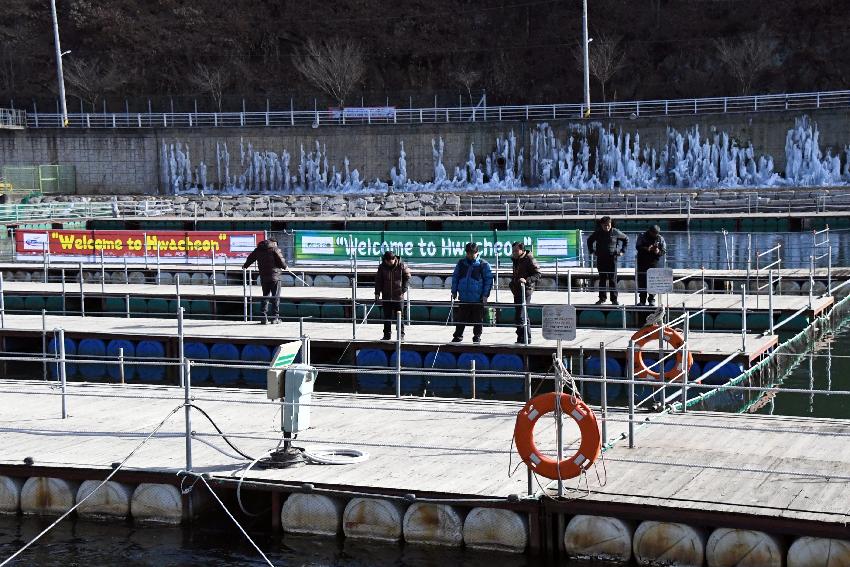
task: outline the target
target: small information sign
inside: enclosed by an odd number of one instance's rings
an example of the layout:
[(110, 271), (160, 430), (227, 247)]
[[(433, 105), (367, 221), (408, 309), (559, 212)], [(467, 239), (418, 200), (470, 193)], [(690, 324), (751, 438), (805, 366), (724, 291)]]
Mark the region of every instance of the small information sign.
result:
[(543, 309), (542, 332), (544, 338), (548, 340), (564, 340), (571, 341), (576, 339), (576, 310), (574, 306), (570, 305), (545, 305)]
[(673, 281), (674, 277), (672, 268), (650, 268), (647, 272), (647, 292), (651, 294), (660, 294), (671, 293), (673, 290)]

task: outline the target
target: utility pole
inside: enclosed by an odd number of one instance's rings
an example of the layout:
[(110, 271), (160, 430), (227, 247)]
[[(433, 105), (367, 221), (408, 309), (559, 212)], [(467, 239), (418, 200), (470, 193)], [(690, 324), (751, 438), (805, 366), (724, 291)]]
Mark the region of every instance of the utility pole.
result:
[(62, 54), (59, 35), (58, 21), (55, 0), (50, 0), (55, 44), (57, 75), (62, 117), (62, 127), (68, 126), (68, 117), (65, 93), (62, 60)]
[(590, 117), (590, 81), (589, 58), (589, 45), (590, 41), (588, 31), (588, 15), (587, 0), (583, 0), (582, 27), (583, 25), (583, 52), (584, 74), (584, 86), (585, 118)]

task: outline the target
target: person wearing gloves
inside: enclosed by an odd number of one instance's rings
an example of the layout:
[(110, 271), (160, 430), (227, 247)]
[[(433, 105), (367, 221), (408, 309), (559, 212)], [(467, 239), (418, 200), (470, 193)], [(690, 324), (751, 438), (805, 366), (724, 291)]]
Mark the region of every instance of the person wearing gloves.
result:
[(530, 252), (526, 250), (522, 242), (517, 241), (512, 244), (512, 274), (509, 286), (513, 296), (517, 339), (517, 344), (529, 344), (531, 340), (531, 330), (526, 315), (523, 310), (523, 292), (522, 285), (525, 284), (525, 301), (526, 307), (530, 304), (532, 294), (536, 284), (541, 277), (541, 273), (537, 262)]
[(280, 281), (281, 271), (288, 268), (274, 238), (269, 238), (260, 242), (248, 257), (242, 267), (243, 271), (248, 269), (255, 261), (258, 265), (263, 295), (261, 303), (262, 324), (267, 324), (269, 320), (268, 306), (271, 301), (271, 315), (273, 323), (280, 323), (279, 312), (281, 281)]
[(637, 267), (636, 271), (637, 277), (637, 285), (639, 293), (639, 301), (638, 305), (642, 306), (647, 304), (647, 297), (649, 306), (655, 306), (655, 295), (647, 293), (647, 275), (648, 269), (658, 267), (659, 261), (666, 253), (666, 241), (660, 233), (660, 226), (654, 225), (645, 232), (638, 236), (636, 243), (637, 257)]
[[(383, 300), (381, 304), (384, 322), (383, 331), (383, 340), (391, 340), (391, 327), (392, 321), (397, 319), (397, 313), (402, 311), (403, 298), (407, 291), (411, 275), (409, 269), (400, 257), (396, 256), (392, 251), (386, 251), (383, 255), (382, 260), (379, 264), (375, 278), (375, 301)], [(403, 324), (398, 330), (400, 337), (404, 340), (404, 328)]]
[(478, 256), (478, 246), (473, 242), (468, 242), (465, 247), (465, 257), (459, 260), (453, 271), (451, 292), (453, 301), (457, 299), (459, 303), (455, 310), (456, 328), (451, 342), (461, 342), (466, 325), (470, 323), (473, 327), (473, 343), (480, 343), (483, 329), (484, 306), (489, 298), (493, 283), (493, 276), (489, 264)]
[(599, 299), (595, 304), (600, 305), (606, 301), (606, 292), (610, 291), (611, 305), (618, 305), (617, 296), (617, 270), (618, 258), (623, 255), (628, 245), (628, 237), (621, 231), (613, 227), (612, 219), (608, 216), (603, 216), (598, 223), (598, 227), (587, 240), (588, 253), (597, 257), (597, 267), (599, 274)]

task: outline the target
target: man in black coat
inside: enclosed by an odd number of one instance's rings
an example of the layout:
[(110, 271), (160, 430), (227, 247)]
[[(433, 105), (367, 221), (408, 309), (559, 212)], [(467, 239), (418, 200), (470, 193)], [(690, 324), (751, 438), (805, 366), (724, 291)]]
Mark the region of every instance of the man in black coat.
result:
[(523, 309), (523, 299), (522, 284), (525, 284), (525, 305), (530, 304), (532, 294), (541, 274), (537, 261), (524, 247), (522, 242), (513, 242), (512, 253), (512, 275), (509, 286), (513, 295), (517, 340), (517, 344), (527, 344), (531, 342), (531, 336), (530, 327), (525, 313)]
[(279, 315), (280, 293), (281, 285), (280, 281), (281, 271), (288, 268), (274, 237), (260, 242), (253, 252), (247, 258), (242, 268), (247, 270), (255, 261), (258, 265), (258, 270), (260, 275), (263, 297), (261, 304), (262, 324), (268, 324), (268, 305), (271, 299), (272, 308), (271, 315), (274, 323), (280, 323)]
[[(382, 307), (384, 323), (383, 330), (383, 340), (391, 340), (391, 322), (397, 318), (397, 313), (402, 311), (403, 298), (407, 291), (411, 274), (406, 264), (391, 251), (385, 251), (375, 277), (375, 302), (382, 298)], [(404, 339), (404, 327), (402, 321), (402, 326), (398, 330), (401, 338)]]
[(651, 307), (655, 305), (655, 295), (647, 293), (647, 273), (648, 269), (658, 267), (659, 261), (666, 253), (666, 243), (664, 238), (660, 234), (660, 226), (654, 225), (645, 232), (638, 236), (636, 244), (637, 256), (637, 285), (639, 293), (639, 301), (638, 305), (646, 305), (648, 297), (648, 303)]
[(599, 275), (599, 299), (595, 304), (600, 305), (606, 301), (606, 292), (610, 291), (611, 305), (619, 305), (617, 298), (617, 265), (619, 256), (623, 255), (628, 245), (628, 237), (621, 231), (613, 227), (611, 217), (603, 216), (598, 223), (598, 227), (587, 240), (587, 246), (590, 254), (596, 256)]

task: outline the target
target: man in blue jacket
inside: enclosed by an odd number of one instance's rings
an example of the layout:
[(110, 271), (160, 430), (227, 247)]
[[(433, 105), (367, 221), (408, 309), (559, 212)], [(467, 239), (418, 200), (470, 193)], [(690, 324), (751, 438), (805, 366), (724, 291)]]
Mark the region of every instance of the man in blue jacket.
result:
[(456, 329), (453, 336), (452, 342), (461, 342), (466, 324), (471, 324), (473, 328), (473, 343), (480, 343), (483, 326), (484, 305), (487, 301), (493, 285), (493, 277), (491, 269), (488, 263), (478, 257), (478, 245), (470, 241), (465, 248), (466, 255), (457, 263), (452, 276), (452, 299), (461, 301), (455, 310)]

